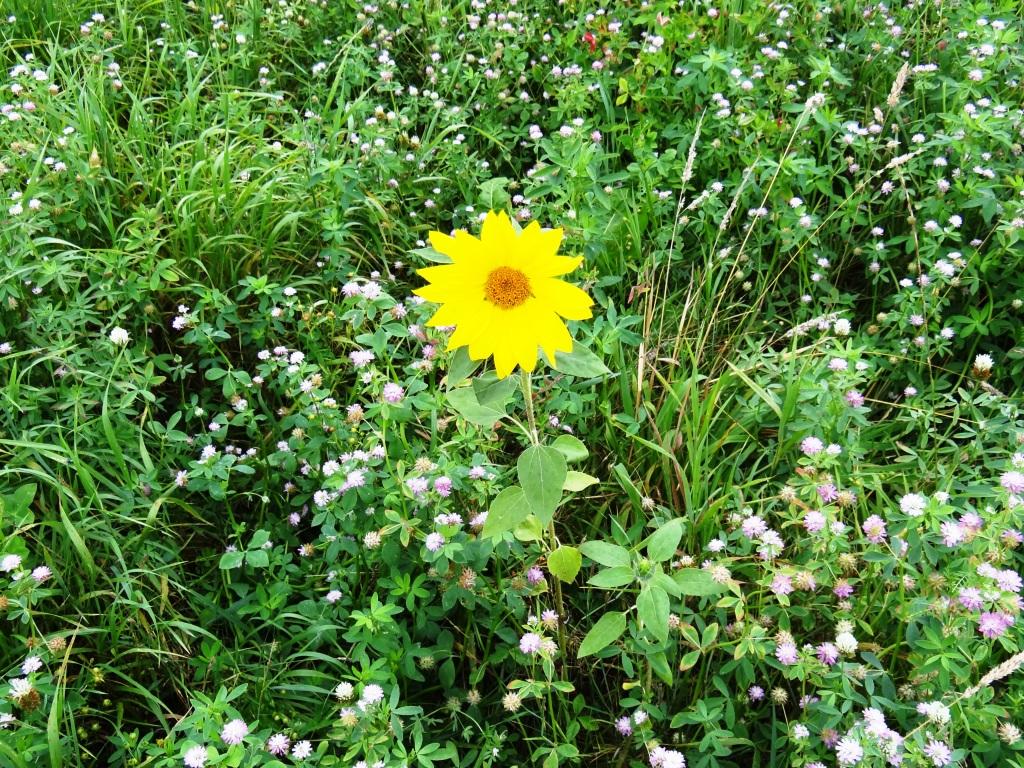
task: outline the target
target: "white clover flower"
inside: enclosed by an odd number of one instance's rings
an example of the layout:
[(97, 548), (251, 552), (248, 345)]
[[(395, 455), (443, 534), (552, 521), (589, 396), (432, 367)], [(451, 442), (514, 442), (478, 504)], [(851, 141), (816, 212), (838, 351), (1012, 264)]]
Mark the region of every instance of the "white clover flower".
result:
[(109, 340), (116, 345), (120, 346), (124, 346), (129, 343), (130, 337), (127, 331), (119, 326), (115, 326), (109, 333)]
[(903, 513), (911, 517), (918, 517), (922, 515), (928, 500), (923, 495), (916, 493), (911, 493), (903, 496), (900, 501), (900, 508)]

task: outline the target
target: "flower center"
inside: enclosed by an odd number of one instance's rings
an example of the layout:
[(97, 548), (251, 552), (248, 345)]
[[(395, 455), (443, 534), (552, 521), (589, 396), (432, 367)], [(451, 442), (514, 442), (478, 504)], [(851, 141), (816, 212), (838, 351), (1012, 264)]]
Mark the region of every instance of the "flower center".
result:
[(484, 288), (486, 298), (499, 308), (506, 309), (511, 309), (522, 304), (532, 295), (528, 278), (523, 272), (509, 267), (499, 267), (488, 274)]

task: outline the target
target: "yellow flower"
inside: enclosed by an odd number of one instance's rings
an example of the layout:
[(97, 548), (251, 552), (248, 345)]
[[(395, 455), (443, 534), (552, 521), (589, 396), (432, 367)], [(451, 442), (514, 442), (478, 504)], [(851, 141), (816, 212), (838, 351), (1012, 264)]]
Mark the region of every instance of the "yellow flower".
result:
[(435, 250), (451, 258), (452, 263), (424, 268), (417, 272), (430, 283), (414, 293), (441, 306), (427, 323), (431, 327), (456, 326), (448, 342), (448, 351), (467, 345), (470, 359), (481, 360), (493, 355), (497, 376), (505, 379), (518, 364), (525, 371), (534, 371), (540, 347), (554, 364), (556, 352), (571, 352), (573, 341), (562, 319), (581, 320), (591, 317), (592, 300), (582, 289), (556, 278), (575, 269), (582, 261), (582, 257), (557, 256), (562, 237), (562, 229), (542, 230), (535, 221), (519, 233), (506, 214), (491, 211), (485, 216), (479, 239), (460, 229), (453, 238), (438, 232), (430, 232), (430, 241)]

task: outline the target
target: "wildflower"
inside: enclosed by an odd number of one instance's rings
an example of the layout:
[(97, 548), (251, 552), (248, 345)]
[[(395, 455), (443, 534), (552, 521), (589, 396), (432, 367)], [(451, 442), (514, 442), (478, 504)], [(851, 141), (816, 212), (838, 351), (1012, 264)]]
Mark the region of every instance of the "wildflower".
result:
[(1017, 494), (1024, 493), (1024, 473), (1016, 471), (1008, 471), (1003, 474), (1000, 479), (1000, 483), (1004, 489), (1010, 493)]
[(777, 574), (773, 580), (770, 588), (775, 595), (787, 595), (793, 592), (793, 588), (792, 579), (788, 576), (784, 574)]
[(26, 675), (39, 670), (42, 666), (41, 659), (37, 656), (29, 656), (24, 661), (21, 668), (22, 673)]
[(826, 523), (826, 519), (822, 512), (815, 510), (810, 510), (804, 514), (803, 522), (805, 529), (810, 533), (817, 533), (824, 529)]
[(975, 358), (973, 366), (975, 374), (982, 378), (986, 378), (990, 373), (993, 367), (994, 363), (992, 356), (987, 354), (978, 354)]
[(1005, 722), (1000, 725), (998, 731), (999, 737), (1005, 744), (1012, 745), (1021, 739), (1021, 732), (1013, 723)]
[(326, 594), (325, 599), (328, 603), (332, 604), (336, 602), (342, 598), (342, 593), (338, 590), (331, 590)]
[(767, 530), (767, 525), (763, 519), (755, 515), (751, 515), (742, 522), (741, 529), (746, 537), (752, 539), (756, 538), (762, 534)]
[(932, 739), (931, 738), (923, 750), (925, 755), (931, 759), (933, 765), (937, 768), (948, 765), (952, 762), (952, 752), (946, 743)]
[(877, 738), (883, 737), (889, 730), (885, 722), (884, 714), (879, 710), (875, 708), (869, 708), (864, 711), (863, 716), (865, 723), (865, 732), (870, 735)]
[(941, 524), (941, 532), (945, 546), (950, 547), (954, 547), (965, 541), (965, 533), (964, 529), (960, 524), (950, 521), (946, 521)]
[(444, 497), (450, 496), (452, 488), (452, 483), (451, 479), (445, 476), (441, 476), (435, 480), (433, 485), (435, 492)]
[(923, 495), (915, 493), (903, 495), (900, 501), (900, 508), (903, 513), (911, 517), (918, 517), (922, 515), (928, 500)]
[(916, 711), (920, 714), (928, 718), (929, 720), (939, 724), (945, 724), (949, 722), (951, 718), (951, 714), (949, 708), (941, 702), (937, 701), (931, 702), (921, 702), (917, 704)]
[(797, 589), (805, 591), (814, 591), (817, 585), (814, 575), (809, 571), (799, 571), (794, 578), (794, 583)]
[(408, 478), (406, 484), (407, 486), (414, 496), (418, 497), (427, 492), (429, 486), (428, 481), (424, 478), (420, 477)]
[(441, 549), (445, 542), (444, 538), (440, 533), (434, 532), (425, 537), (425, 546), (429, 552), (435, 552)]
[(826, 642), (819, 645), (816, 650), (816, 654), (819, 661), (829, 666), (833, 665), (838, 662), (839, 654), (839, 650), (835, 644)]
[(792, 665), (797, 663), (798, 659), (798, 652), (796, 646), (793, 642), (786, 642), (778, 644), (775, 654), (777, 659), (784, 665)]
[(52, 572), (50, 568), (46, 566), (39, 566), (31, 571), (31, 578), (38, 583), (42, 583), (49, 579), (52, 575)]
[(538, 567), (534, 566), (527, 570), (526, 576), (528, 583), (532, 585), (536, 585), (544, 581), (544, 575), (542, 570)]
[(748, 698), (751, 702), (757, 702), (763, 700), (765, 694), (764, 689), (759, 686), (755, 685), (749, 688), (747, 692)]
[(883, 542), (887, 534), (885, 521), (876, 515), (872, 515), (862, 523), (862, 530), (866, 538), (873, 543), (878, 544)]
[(351, 728), (358, 724), (358, 716), (354, 709), (347, 707), (341, 710), (339, 714), (339, 719), (342, 725), (346, 727)]
[(374, 352), (367, 350), (354, 350), (348, 355), (353, 364), (357, 368), (362, 368), (370, 364), (375, 358)]
[(519, 647), (522, 652), (528, 655), (534, 655), (540, 651), (542, 638), (535, 633), (530, 632), (523, 635), (519, 643)]
[(33, 688), (27, 679), (21, 678), (14, 678), (9, 681), (10, 688), (9, 696), (16, 701), (20, 700), (31, 695)]
[(124, 346), (128, 344), (130, 339), (128, 332), (119, 326), (116, 326), (110, 331), (109, 340), (116, 345), (120, 346)]
[(850, 631), (843, 631), (838, 633), (835, 639), (835, 645), (842, 654), (852, 654), (856, 652), (858, 647), (858, 642)]
[(354, 694), (354, 688), (352, 684), (348, 682), (341, 682), (336, 688), (334, 692), (335, 697), (342, 701), (346, 701), (352, 698)]
[(857, 764), (862, 759), (864, 754), (863, 749), (857, 740), (853, 737), (847, 736), (840, 740), (837, 746), (836, 753), (836, 757), (840, 766), (849, 766)]
[(960, 590), (957, 600), (964, 608), (970, 611), (976, 611), (981, 609), (983, 605), (980, 590), (976, 588), (966, 587)]
[(502, 699), (502, 707), (508, 712), (513, 713), (519, 710), (521, 706), (521, 697), (516, 692), (507, 692)]
[(0, 571), (6, 572), (10, 572), (20, 567), (22, 559), (19, 555), (11, 554), (9, 555), (5, 555), (0, 561)]
[(823, 442), (818, 438), (813, 436), (805, 437), (801, 444), (801, 451), (806, 455), (810, 457), (814, 456), (821, 452), (824, 448)]
[(1001, 590), (1009, 592), (1019, 593), (1024, 586), (1024, 582), (1021, 578), (1015, 571), (1009, 569), (1005, 569), (997, 572), (993, 577)]
[(836, 500), (838, 497), (838, 491), (834, 485), (830, 483), (826, 483), (817, 487), (817, 492), (823, 503), (829, 503)]
[(404, 390), (400, 385), (390, 382), (383, 387), (383, 397), (386, 402), (390, 404), (397, 404), (404, 398)]
[(990, 639), (997, 638), (1006, 632), (1009, 627), (1014, 623), (1014, 617), (1008, 614), (1000, 612), (985, 612), (980, 615), (978, 627), (979, 633), (984, 637)]
[(234, 719), (225, 725), (222, 730), (220, 736), (223, 742), (228, 745), (232, 745), (241, 744), (248, 732), (248, 726), (242, 719)]
[(266, 747), (267, 751), (276, 756), (282, 756), (287, 753), (290, 745), (290, 739), (283, 733), (278, 733), (273, 735), (268, 739)]
[(360, 702), (365, 705), (372, 705), (381, 702), (384, 697), (384, 690), (380, 685), (374, 684), (369, 684), (364, 687)]
[(198, 745), (187, 750), (184, 756), (184, 765), (188, 768), (203, 768), (208, 758), (206, 745)]
[(448, 341), (448, 350), (468, 345), (470, 358), (478, 360), (493, 356), (498, 377), (506, 378), (517, 365), (527, 372), (535, 369), (538, 345), (553, 363), (558, 351), (569, 352), (574, 344), (562, 319), (581, 320), (591, 317), (592, 300), (583, 290), (556, 278), (578, 268), (583, 258), (556, 256), (562, 237), (562, 229), (544, 230), (535, 222), (518, 233), (505, 213), (487, 212), (479, 239), (459, 230), (452, 238), (439, 232), (430, 232), (431, 243), (436, 250), (452, 258), (453, 263), (421, 269), (418, 273), (430, 283), (414, 292), (421, 297), (442, 304), (428, 322), (431, 327), (454, 325), (456, 329)]
[(296, 760), (303, 760), (312, 754), (312, 746), (311, 742), (307, 740), (303, 740), (296, 743), (292, 749), (292, 757)]

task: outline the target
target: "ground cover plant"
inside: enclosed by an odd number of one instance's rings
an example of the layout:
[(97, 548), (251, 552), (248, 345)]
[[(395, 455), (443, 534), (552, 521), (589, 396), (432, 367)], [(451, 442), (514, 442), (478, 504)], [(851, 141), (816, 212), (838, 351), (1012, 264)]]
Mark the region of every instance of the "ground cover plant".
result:
[(0, 766), (615, 766), (1024, 766), (1024, 556), (1024, 430), (1019, 383), (1024, 372), (1024, 47), (1016, 2), (636, 2), (252, 0), (4, 0), (0, 20), (0, 595)]

